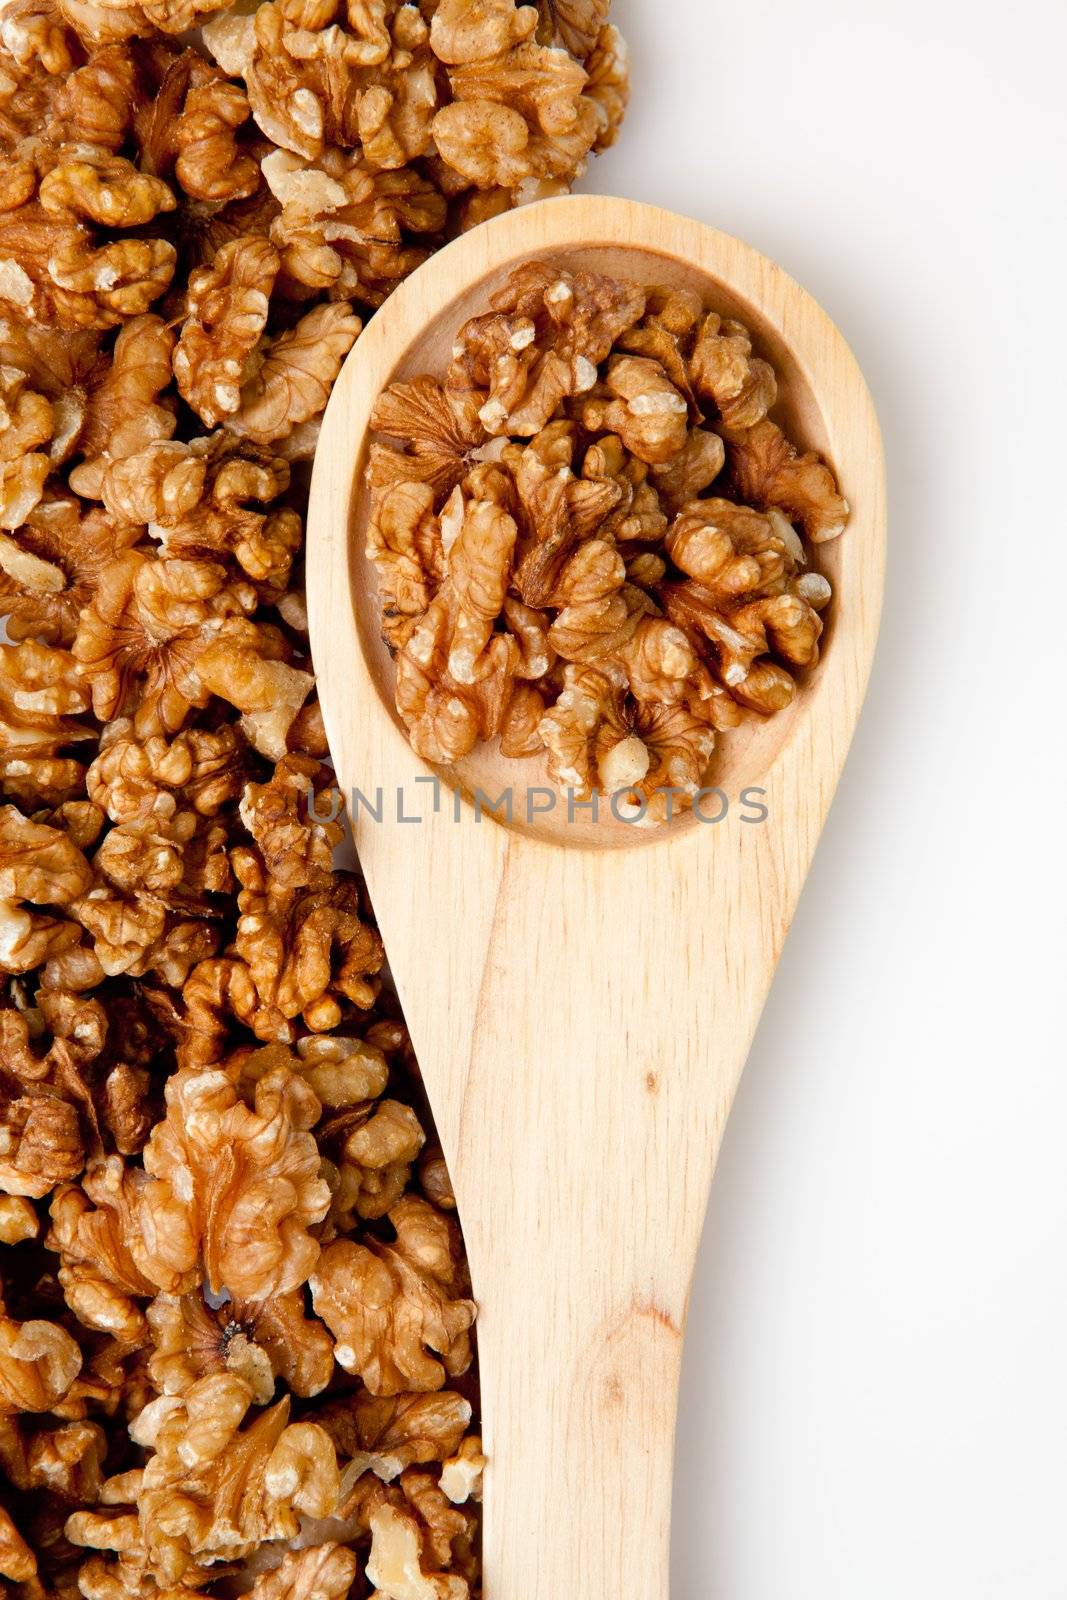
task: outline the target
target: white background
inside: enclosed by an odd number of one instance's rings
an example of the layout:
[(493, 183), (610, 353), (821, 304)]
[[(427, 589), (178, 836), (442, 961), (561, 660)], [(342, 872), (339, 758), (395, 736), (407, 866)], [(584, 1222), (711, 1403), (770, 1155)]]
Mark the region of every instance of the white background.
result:
[(584, 187), (660, 203), (739, 235), (777, 260), (824, 304), (858, 353), (880, 410), (890, 468), (891, 554), (882, 641), (864, 717), (740, 1092), (720, 1165), (691, 1313), (678, 1459), (673, 1600), (1063, 1600), (1067, 1595), (1067, 877), (1064, 848), (1067, 672), (1067, 417), (1064, 404), (1067, 305), (1067, 8), (1026, 0), (616, 0), (614, 15), (631, 44), (635, 100), (617, 148), (592, 166)]

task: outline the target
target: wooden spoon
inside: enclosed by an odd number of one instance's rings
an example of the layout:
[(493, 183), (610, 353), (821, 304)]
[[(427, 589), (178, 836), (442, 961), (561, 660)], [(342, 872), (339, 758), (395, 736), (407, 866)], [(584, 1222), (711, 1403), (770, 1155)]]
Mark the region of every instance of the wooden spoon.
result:
[[(751, 1039), (853, 734), (871, 665), (882, 598), (886, 512), (882, 445), (870, 396), (851, 352), (824, 312), (775, 265), (733, 238), (653, 208), (601, 197), (570, 197), (511, 212), (463, 236), (408, 279), (375, 315), (345, 364), (326, 413), (315, 465), (308, 534), (308, 588), (312, 644), (328, 736), (343, 793), (359, 788), (383, 820), (356, 799), (355, 839), (454, 1183), (480, 1312), (477, 1322), (485, 1452), (484, 1584), (487, 1600), (660, 1600), (668, 1594), (671, 1476), (680, 1362), (691, 1278), (716, 1157)], [(369, 498), (364, 482), (369, 417), (378, 393), (394, 379), (444, 371), (456, 331), (516, 265), (542, 256), (654, 284), (697, 287), (712, 308), (741, 317), (780, 376), (779, 417), (803, 445), (821, 450), (835, 467), (853, 512), (845, 535), (819, 552), (834, 589), (823, 659), (788, 712), (720, 738), (712, 779), (733, 802), (718, 826), (687, 819), (654, 829), (567, 822), (566, 809), (525, 820), (526, 784), (547, 782), (542, 771), (479, 749), (445, 777), (435, 812), (431, 769), (412, 752), (393, 708), (390, 660), (379, 639), (376, 579), (363, 551)], [(496, 798), (509, 783), (515, 794), (514, 825), (476, 818), (474, 791)], [(741, 790), (763, 789), (764, 823), (742, 822)]]

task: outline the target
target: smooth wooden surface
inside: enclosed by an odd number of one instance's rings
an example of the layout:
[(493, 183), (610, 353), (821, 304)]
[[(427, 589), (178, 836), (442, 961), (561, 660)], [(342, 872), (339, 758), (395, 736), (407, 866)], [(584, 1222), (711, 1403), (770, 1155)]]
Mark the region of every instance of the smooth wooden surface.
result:
[[(672, 1458), (679, 1368), (690, 1280), (716, 1158), (746, 1055), (850, 742), (873, 658), (884, 579), (885, 491), (880, 435), (867, 388), (846, 343), (816, 304), (771, 263), (732, 238), (658, 210), (603, 198), (576, 197), (515, 211), (463, 237), (408, 280), (373, 319), (344, 366), (327, 412), (315, 465), (308, 538), (308, 588), (314, 656), (331, 747), (343, 791), (382, 792), (383, 821), (354, 816), (356, 842), (453, 1176), (474, 1279), (487, 1455), (484, 1545), (486, 1600), (663, 1600), (667, 1593)], [(778, 370), (786, 395), (774, 414), (833, 462), (853, 510), (847, 534), (819, 554), (836, 590), (823, 659), (791, 713), (722, 738), (711, 778), (735, 800), (746, 785), (766, 789), (767, 822), (744, 824), (737, 806), (720, 825), (683, 824), (656, 831), (504, 827), (444, 790), (435, 814), (429, 768), (410, 750), (389, 700), (388, 658), (378, 649), (374, 581), (364, 555), (366, 427), (377, 393), (395, 377), (436, 370), (458, 324), (514, 265), (539, 255), (575, 260), (647, 281), (695, 284), (714, 308), (741, 314)], [(464, 793), (505, 771), (491, 754), (478, 756), (454, 779)], [(397, 790), (421, 822), (398, 821)]]

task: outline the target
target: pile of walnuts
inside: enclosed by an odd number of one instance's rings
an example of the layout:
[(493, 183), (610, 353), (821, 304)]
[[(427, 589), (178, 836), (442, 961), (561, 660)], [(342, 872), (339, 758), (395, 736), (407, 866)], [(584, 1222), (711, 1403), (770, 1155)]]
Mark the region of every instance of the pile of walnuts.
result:
[(627, 100), (625, 54), (604, 0), (276, 0), (219, 10), (214, 0), (3, 0), (0, 7), (0, 511), (0, 1062), (0, 1590), (18, 1600), (125, 1600), (251, 1592), (257, 1600), (335, 1600), (377, 1592), (388, 1600), (464, 1600), (478, 1588), (476, 1499), (481, 1475), (468, 1277), (451, 1192), (403, 1025), (380, 983), (384, 954), (354, 874), (333, 868), (341, 828), (310, 803), (332, 780), (309, 654), (300, 564), (307, 468), (330, 387), (366, 316), (446, 238), (518, 203), (562, 191), (616, 132)]
[(367, 551), (377, 566), (384, 636), (396, 659), (396, 703), (416, 750), (433, 763), (454, 763), (482, 740), (498, 739), (505, 757), (544, 757), (553, 782), (585, 800), (597, 792), (621, 799), (620, 819), (656, 822), (691, 803), (705, 779), (717, 733), (785, 708), (796, 695), (797, 674), (815, 666), (831, 584), (811, 566), (811, 547), (840, 535), (850, 512), (830, 468), (817, 454), (798, 450), (768, 414), (778, 397), (775, 375), (741, 324), (709, 310), (695, 291), (650, 288), (542, 260), (519, 268), (491, 298), (492, 309), (460, 329), (446, 375), (393, 384), (377, 401), (368, 476), (373, 498)]

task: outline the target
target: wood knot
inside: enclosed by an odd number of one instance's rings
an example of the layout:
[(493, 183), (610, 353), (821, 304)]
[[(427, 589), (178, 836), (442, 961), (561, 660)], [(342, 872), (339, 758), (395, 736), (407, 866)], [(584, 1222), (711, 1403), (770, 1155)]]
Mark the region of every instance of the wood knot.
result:
[(610, 1374), (604, 1381), (604, 1395), (605, 1401), (609, 1406), (616, 1407), (624, 1404), (626, 1396), (624, 1387), (620, 1378), (614, 1374)]

